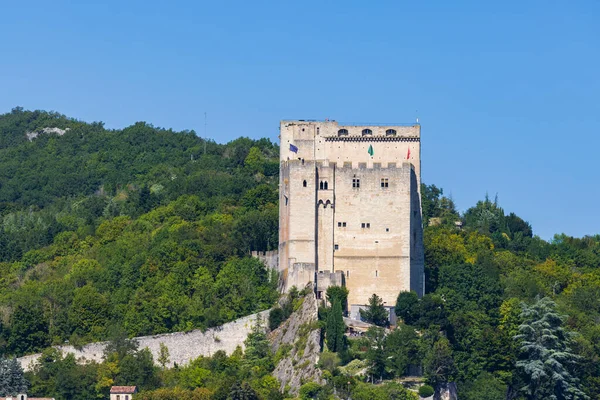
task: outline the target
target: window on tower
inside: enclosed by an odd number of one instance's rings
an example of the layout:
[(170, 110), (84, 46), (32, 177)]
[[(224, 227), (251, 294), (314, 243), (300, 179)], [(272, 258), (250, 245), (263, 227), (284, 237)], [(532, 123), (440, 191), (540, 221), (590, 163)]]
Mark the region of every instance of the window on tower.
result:
[(389, 186), (389, 179), (387, 178), (382, 178), (381, 181), (381, 188), (388, 188)]
[(387, 131), (386, 129), (386, 136), (396, 136), (397, 134), (396, 130), (392, 129), (388, 129)]
[(353, 178), (352, 183), (352, 187), (355, 188), (360, 188), (360, 179), (357, 178)]
[(363, 129), (362, 132), (362, 136), (371, 136), (373, 132), (372, 131), (371, 129)]
[(347, 136), (348, 134), (348, 130), (346, 129), (341, 129), (339, 130), (338, 131), (338, 136)]
[(303, 187), (307, 187), (307, 182), (305, 179), (303, 182)]

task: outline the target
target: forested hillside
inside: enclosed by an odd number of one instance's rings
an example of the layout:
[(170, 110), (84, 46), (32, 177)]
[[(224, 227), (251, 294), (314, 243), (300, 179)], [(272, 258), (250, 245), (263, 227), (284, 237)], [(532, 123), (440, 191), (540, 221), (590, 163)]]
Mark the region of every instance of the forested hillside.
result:
[[(260, 263), (246, 256), (250, 250), (265, 250), (277, 248), (277, 146), (264, 139), (256, 141), (244, 138), (222, 145), (198, 138), (194, 132), (175, 132), (140, 123), (121, 130), (106, 130), (101, 123), (88, 124), (53, 113), (17, 109), (0, 117), (0, 282), (1, 350), (4, 355), (20, 355), (70, 340), (74, 344), (102, 339), (210, 327), (273, 305), (277, 297), (275, 277), (269, 277)], [(422, 185), (427, 293), (421, 300), (411, 293), (399, 293), (396, 311), (402, 323), (391, 333), (372, 329), (365, 337), (345, 339), (339, 325), (343, 301), (321, 310), (328, 353), (324, 353), (320, 365), (326, 372), (326, 386), (312, 384), (304, 387), (304, 398), (328, 398), (333, 393), (358, 399), (413, 398), (393, 381), (421, 367), (426, 381), (433, 386), (457, 382), (460, 399), (579, 399), (600, 397), (600, 235), (577, 238), (557, 234), (550, 242), (538, 238), (528, 223), (487, 197), (461, 214), (436, 185)], [(118, 350), (119, 342), (103, 363), (77, 367), (74, 359), (47, 351), (35, 375), (30, 374), (33, 393), (64, 399), (102, 397), (111, 383), (140, 385), (148, 399), (189, 398), (207, 399), (246, 398), (282, 398), (269, 372), (280, 355), (269, 354), (267, 340), (257, 333), (248, 353), (201, 358), (184, 368), (158, 372), (148, 352), (133, 349)], [(366, 317), (384, 326), (375, 299)], [(30, 141), (26, 134), (40, 132), (45, 128), (60, 128), (65, 134), (41, 133)], [(365, 386), (365, 379), (387, 381), (386, 385)], [(331, 294), (343, 297), (343, 290), (336, 288)], [(367, 371), (366, 376), (355, 376), (356, 371)]]
[[(106, 130), (101, 123), (86, 124), (58, 114), (18, 109), (0, 116), (0, 297), (2, 353), (17, 355), (33, 352), (66, 341), (77, 344), (107, 338), (109, 327), (121, 327), (131, 336), (214, 326), (268, 307), (276, 300), (276, 282), (268, 276), (261, 264), (248, 256), (250, 250), (269, 250), (277, 247), (277, 199), (278, 147), (265, 138), (257, 141), (241, 138), (224, 145), (201, 139), (193, 132), (178, 132), (157, 128), (141, 122), (122, 130)], [(65, 129), (64, 135), (42, 132), (47, 127)], [(26, 133), (39, 132), (38, 137), (28, 140)]]
[[(325, 341), (331, 353), (323, 353), (322, 364), (333, 377), (325, 386), (312, 388), (319, 393), (343, 393), (362, 380), (391, 382), (421, 371), (428, 386), (420, 388), (424, 398), (449, 383), (457, 384), (459, 400), (497, 400), (600, 399), (600, 236), (577, 238), (557, 234), (549, 243), (533, 235), (532, 226), (513, 213), (506, 214), (496, 200), (484, 199), (460, 215), (451, 200), (444, 196), (442, 190), (433, 185), (422, 185), (422, 197), (427, 293), (420, 299), (415, 292), (399, 292), (395, 309), (400, 322), (396, 330), (384, 331), (389, 322), (381, 299), (374, 293), (361, 318), (381, 327), (371, 327), (364, 336), (345, 338), (340, 305), (345, 306), (347, 293), (344, 288), (328, 288), (327, 297), (332, 305), (319, 310), (325, 325)], [(370, 398), (386, 399), (395, 398), (393, 393), (371, 388)], [(356, 374), (364, 376), (354, 382)]]

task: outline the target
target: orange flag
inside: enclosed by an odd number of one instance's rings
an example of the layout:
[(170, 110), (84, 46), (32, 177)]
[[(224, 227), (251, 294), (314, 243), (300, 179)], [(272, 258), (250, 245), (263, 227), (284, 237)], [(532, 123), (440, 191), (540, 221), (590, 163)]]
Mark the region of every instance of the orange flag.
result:
[(410, 146), (408, 149), (407, 156), (407, 160), (410, 159)]

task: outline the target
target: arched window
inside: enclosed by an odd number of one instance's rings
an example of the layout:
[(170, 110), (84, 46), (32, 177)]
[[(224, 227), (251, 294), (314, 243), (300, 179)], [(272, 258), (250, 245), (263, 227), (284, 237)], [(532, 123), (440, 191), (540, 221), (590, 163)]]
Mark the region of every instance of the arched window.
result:
[(319, 189), (322, 190), (324, 189), (324, 183), (322, 180), (319, 185)]
[(347, 129), (342, 129), (338, 130), (338, 136), (347, 136), (349, 134)]
[(305, 179), (303, 182), (303, 187), (307, 187), (307, 182)]
[(371, 129), (363, 129), (362, 132), (362, 136), (369, 136), (373, 134), (371, 133), (373, 133)]
[(326, 180), (324, 183), (324, 190), (328, 190), (328, 183)]
[(396, 136), (397, 134), (396, 130), (392, 129), (388, 129), (387, 131), (386, 129), (386, 136)]

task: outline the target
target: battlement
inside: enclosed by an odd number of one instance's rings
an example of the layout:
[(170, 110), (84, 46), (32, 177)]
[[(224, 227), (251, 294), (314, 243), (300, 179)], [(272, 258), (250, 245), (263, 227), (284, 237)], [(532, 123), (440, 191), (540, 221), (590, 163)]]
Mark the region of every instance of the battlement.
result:
[(282, 166), (292, 169), (335, 169), (343, 172), (347, 170), (355, 170), (360, 171), (368, 169), (372, 169), (384, 171), (387, 170), (393, 170), (408, 169), (415, 170), (415, 167), (412, 163), (404, 161), (399, 163), (395, 162), (389, 162), (384, 165), (380, 162), (375, 162), (371, 163), (365, 162), (356, 162), (346, 161), (342, 163), (334, 162), (326, 160), (318, 160), (320, 161), (291, 159), (286, 161), (282, 161)]

